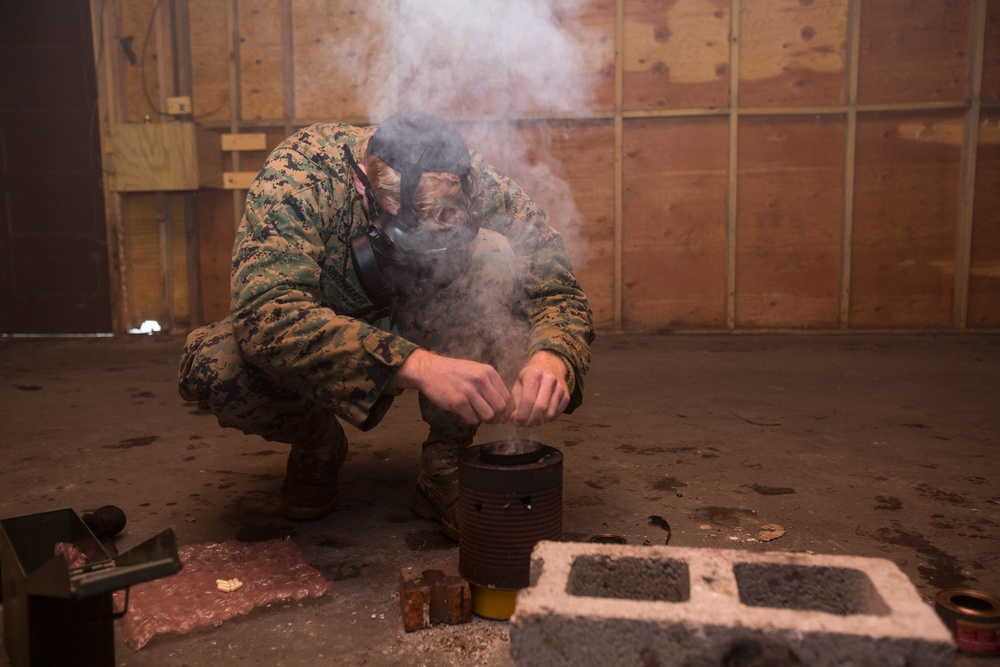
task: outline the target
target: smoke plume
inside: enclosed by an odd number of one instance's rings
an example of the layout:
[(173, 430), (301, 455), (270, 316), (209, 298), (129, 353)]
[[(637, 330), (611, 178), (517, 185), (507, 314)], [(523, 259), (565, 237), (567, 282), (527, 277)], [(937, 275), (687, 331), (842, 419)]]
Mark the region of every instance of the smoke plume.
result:
[[(517, 180), (528, 195), (545, 208), (553, 225), (563, 236), (578, 267), (585, 260), (580, 217), (561, 165), (529, 159), (529, 153), (538, 147), (526, 143), (529, 132), (517, 132), (516, 120), (528, 116), (558, 116), (591, 108), (595, 95), (592, 75), (611, 59), (606, 51), (612, 47), (603, 32), (588, 26), (580, 13), (586, 5), (575, 0), (402, 0), (366, 10), (379, 35), (391, 35), (391, 45), (381, 41), (373, 53), (371, 44), (358, 50), (374, 55), (358, 65), (370, 105), (366, 111), (375, 122), (403, 108), (431, 112), (456, 121), (470, 146), (483, 154), (486, 160)], [(549, 140), (558, 140), (561, 129), (552, 126)]]
[[(470, 147), (479, 151), (487, 161), (515, 179), (528, 195), (548, 212), (551, 225), (561, 233), (577, 270), (585, 261), (581, 218), (565, 175), (565, 166), (552, 161), (547, 145), (565, 139), (566, 125), (530, 125), (532, 118), (563, 117), (593, 108), (595, 72), (612, 59), (607, 50), (613, 48), (605, 33), (589, 26), (580, 13), (587, 5), (576, 0), (398, 0), (364, 8), (367, 20), (382, 37), (373, 44), (371, 36), (361, 35), (357, 52), (369, 55), (356, 63), (355, 75), (369, 105), (366, 112), (375, 123), (404, 108), (434, 113), (456, 122)], [(491, 361), (511, 381), (513, 357), (525, 354), (525, 345), (510, 345), (505, 330), (510, 326), (511, 304), (502, 299), (450, 301), (445, 290), (431, 290), (429, 300), (413, 300), (416, 309), (410, 318), (405, 303), (401, 308), (399, 324), (418, 340), (434, 341), (440, 332), (420, 329), (433, 323), (457, 319), (445, 353)], [(454, 331), (465, 332), (455, 340)]]

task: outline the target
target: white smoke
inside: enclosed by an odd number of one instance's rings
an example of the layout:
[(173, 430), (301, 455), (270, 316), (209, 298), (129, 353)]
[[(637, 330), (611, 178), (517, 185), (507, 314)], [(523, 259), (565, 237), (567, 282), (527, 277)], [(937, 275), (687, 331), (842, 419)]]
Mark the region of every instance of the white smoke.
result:
[(576, 21), (580, 3), (566, 0), (400, 0), (395, 32), (401, 81), (406, 85), (404, 96), (407, 101), (461, 113), (481, 111), (500, 115), (521, 110), (563, 112), (587, 109), (593, 93), (575, 84), (573, 75), (598, 69), (598, 55)]
[[(373, 8), (366, 9), (380, 34), (391, 36), (391, 44), (380, 41), (374, 52), (370, 43), (357, 50), (374, 56), (356, 63), (371, 107), (365, 110), (375, 122), (405, 108), (439, 114), (456, 122), (472, 148), (480, 151), (487, 161), (516, 179), (529, 196), (546, 209), (553, 226), (562, 233), (577, 265), (583, 260), (582, 223), (562, 166), (530, 156), (547, 156), (527, 140), (528, 135), (537, 140), (537, 132), (518, 131), (516, 120), (526, 117), (560, 116), (591, 109), (595, 96), (593, 82), (603, 63), (610, 62), (608, 35), (587, 24), (579, 0), (400, 0), (384, 4), (380, 14)], [(548, 140), (557, 140), (565, 130), (553, 124)]]
[[(479, 151), (486, 161), (516, 180), (529, 197), (547, 211), (552, 227), (561, 233), (577, 271), (587, 261), (582, 219), (566, 176), (568, 169), (553, 157), (570, 151), (552, 149), (569, 138), (570, 123), (539, 120), (571, 117), (594, 107), (595, 85), (605, 64), (611, 62), (612, 41), (580, 13), (587, 5), (576, 0), (397, 0), (371, 4), (360, 10), (379, 36), (356, 35), (348, 46), (355, 82), (364, 94), (367, 115), (376, 123), (401, 110), (417, 110), (436, 114), (455, 122), (471, 148)], [(510, 331), (511, 305), (485, 290), (479, 299), (473, 289), (464, 291), (465, 300), (458, 304), (445, 292), (428, 291), (431, 301), (415, 300), (414, 317), (401, 305), (398, 322), (404, 334), (445, 353), (492, 362), (511, 383), (524, 360), (525, 347), (515, 327)], [(444, 274), (452, 274), (450, 266), (437, 267)]]

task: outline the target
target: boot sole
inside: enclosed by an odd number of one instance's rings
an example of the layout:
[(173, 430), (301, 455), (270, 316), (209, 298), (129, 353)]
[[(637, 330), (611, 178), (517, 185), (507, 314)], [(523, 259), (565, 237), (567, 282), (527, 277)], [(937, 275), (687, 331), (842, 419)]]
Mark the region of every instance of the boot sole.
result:
[(303, 521), (317, 520), (330, 515), (336, 510), (337, 502), (337, 497), (332, 502), (323, 507), (309, 507), (289, 505), (282, 501), (279, 506), (279, 510), (282, 516), (290, 520)]
[(449, 539), (456, 542), (459, 542), (459, 530), (457, 526), (443, 517), (440, 512), (436, 510), (431, 502), (418, 487), (413, 497), (411, 504), (412, 511), (418, 516), (424, 519), (434, 521), (440, 524), (442, 533)]

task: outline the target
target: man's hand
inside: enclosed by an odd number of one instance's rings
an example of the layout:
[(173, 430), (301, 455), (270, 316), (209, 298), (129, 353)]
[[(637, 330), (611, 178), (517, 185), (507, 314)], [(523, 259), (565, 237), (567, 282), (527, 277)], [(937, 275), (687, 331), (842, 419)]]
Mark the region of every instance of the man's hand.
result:
[(511, 420), (516, 426), (538, 426), (552, 421), (560, 414), (564, 412), (570, 401), (570, 396), (566, 378), (567, 366), (557, 354), (543, 350), (535, 352), (520, 372), (513, 388), (514, 411)]
[(397, 373), (397, 388), (402, 389), (417, 389), (438, 407), (457, 414), (467, 424), (507, 422), (513, 409), (513, 400), (498, 372), (487, 364), (437, 355), (419, 348), (409, 355)]

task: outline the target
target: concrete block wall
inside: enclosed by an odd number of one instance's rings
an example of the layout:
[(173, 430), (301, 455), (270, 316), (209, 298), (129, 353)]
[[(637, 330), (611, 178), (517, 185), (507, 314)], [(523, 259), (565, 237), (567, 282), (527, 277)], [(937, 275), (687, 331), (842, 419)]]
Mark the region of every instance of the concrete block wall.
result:
[(900, 569), (888, 559), (671, 547), (650, 547), (544, 541), (533, 549), (530, 586), (519, 593), (510, 629), (512, 659), (518, 667), (569, 665), (667, 667), (801, 667), (928, 667), (954, 664), (955, 652), (952, 635)]

